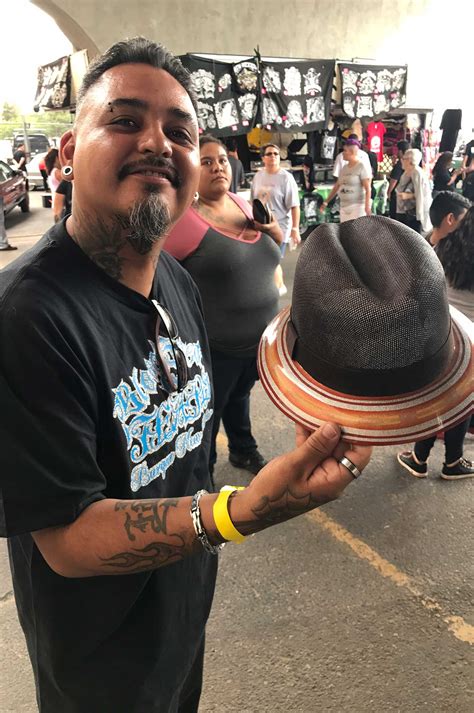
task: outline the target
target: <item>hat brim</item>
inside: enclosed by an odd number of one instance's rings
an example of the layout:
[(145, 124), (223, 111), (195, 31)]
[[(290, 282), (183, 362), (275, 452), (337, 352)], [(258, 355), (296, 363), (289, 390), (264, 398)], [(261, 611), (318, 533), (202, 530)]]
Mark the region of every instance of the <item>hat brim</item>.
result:
[(382, 397), (366, 397), (349, 395), (335, 391), (318, 382), (305, 371), (291, 356), (294, 337), (290, 321), (290, 306), (280, 312), (268, 326), (261, 338), (258, 354), (258, 370), (263, 387), (274, 404), (291, 419), (312, 431), (326, 421), (335, 422), (341, 427), (344, 439), (356, 444), (389, 445), (418, 441), (450, 428), (467, 418), (473, 408), (473, 354), (474, 326), (471, 320), (454, 308), (450, 307), (454, 339), (449, 364), (442, 376), (422, 389), (398, 396)]

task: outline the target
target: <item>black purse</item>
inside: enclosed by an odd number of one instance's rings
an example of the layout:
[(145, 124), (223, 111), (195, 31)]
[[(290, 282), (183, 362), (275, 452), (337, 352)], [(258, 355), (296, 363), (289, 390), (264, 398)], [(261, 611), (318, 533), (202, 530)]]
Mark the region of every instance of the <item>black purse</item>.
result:
[(270, 211), (267, 206), (258, 199), (254, 199), (252, 203), (252, 211), (254, 220), (263, 225), (267, 224), (272, 222), (272, 216)]

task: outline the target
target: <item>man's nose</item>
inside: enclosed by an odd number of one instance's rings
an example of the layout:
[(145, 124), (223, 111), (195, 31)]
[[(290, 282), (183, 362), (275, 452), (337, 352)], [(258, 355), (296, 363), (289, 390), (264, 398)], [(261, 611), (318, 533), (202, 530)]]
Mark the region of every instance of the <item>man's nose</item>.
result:
[(168, 137), (164, 132), (161, 126), (156, 123), (145, 128), (141, 133), (139, 140), (139, 151), (142, 153), (152, 153), (160, 157), (171, 157), (173, 152), (172, 147), (172, 143)]

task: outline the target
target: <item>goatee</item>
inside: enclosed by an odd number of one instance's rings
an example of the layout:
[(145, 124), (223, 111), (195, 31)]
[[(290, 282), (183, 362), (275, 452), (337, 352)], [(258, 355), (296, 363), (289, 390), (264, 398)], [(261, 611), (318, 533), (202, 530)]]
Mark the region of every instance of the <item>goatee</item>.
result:
[(163, 202), (161, 194), (157, 192), (153, 192), (154, 186), (149, 186), (150, 193), (145, 199), (139, 202), (135, 203), (127, 216), (119, 215), (117, 219), (121, 227), (127, 231), (126, 239), (136, 252), (141, 255), (144, 255), (151, 251), (152, 247), (164, 236), (168, 230), (171, 222), (168, 208)]

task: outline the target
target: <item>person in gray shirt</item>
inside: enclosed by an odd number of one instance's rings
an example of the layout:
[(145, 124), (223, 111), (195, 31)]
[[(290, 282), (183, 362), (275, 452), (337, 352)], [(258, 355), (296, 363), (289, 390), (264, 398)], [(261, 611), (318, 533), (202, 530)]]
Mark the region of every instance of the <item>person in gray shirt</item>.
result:
[(330, 201), (339, 193), (340, 203), (340, 223), (371, 214), (371, 171), (359, 159), (360, 142), (356, 139), (348, 139), (344, 146), (343, 152), (344, 160), (348, 162), (342, 167), (338, 178), (326, 201), (322, 203), (320, 210), (324, 211)]

